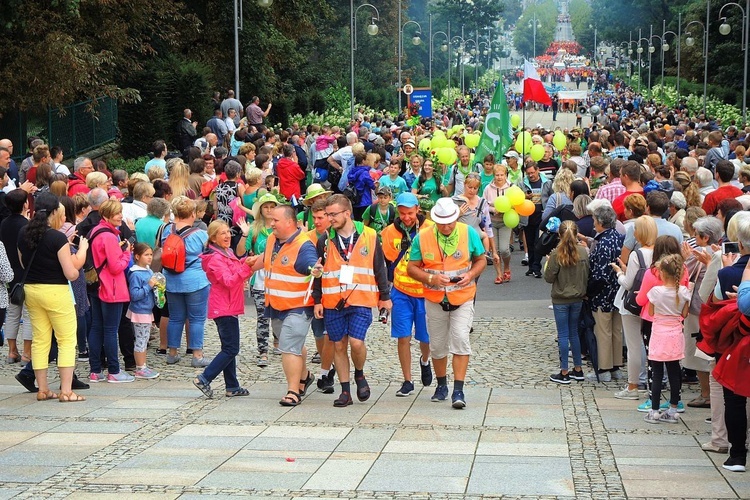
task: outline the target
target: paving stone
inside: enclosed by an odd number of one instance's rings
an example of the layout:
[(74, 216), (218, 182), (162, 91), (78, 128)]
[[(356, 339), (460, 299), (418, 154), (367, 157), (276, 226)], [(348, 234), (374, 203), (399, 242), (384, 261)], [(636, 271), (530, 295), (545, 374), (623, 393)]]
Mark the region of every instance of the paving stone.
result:
[(477, 456), (467, 490), (468, 494), (499, 495), (560, 495), (571, 496), (575, 493), (569, 460), (563, 458), (541, 457), (497, 457)]

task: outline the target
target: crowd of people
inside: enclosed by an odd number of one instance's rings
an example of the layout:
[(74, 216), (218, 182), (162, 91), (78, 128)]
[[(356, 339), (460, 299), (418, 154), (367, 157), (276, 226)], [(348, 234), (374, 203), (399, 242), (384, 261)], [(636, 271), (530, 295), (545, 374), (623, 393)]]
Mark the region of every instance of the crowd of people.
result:
[[(258, 367), (269, 365), (269, 354), (279, 354), (288, 388), (278, 403), (296, 407), (314, 383), (323, 394), (336, 393), (335, 374), (341, 388), (332, 405), (343, 408), (371, 397), (366, 375), (367, 333), (373, 321), (390, 322), (404, 379), (396, 397), (414, 394), (410, 337), (418, 341), (420, 382), (426, 387), (437, 381), (431, 401), (450, 400), (453, 409), (467, 406), (464, 384), (472, 349), (470, 340), (478, 278), (491, 265), (495, 285), (512, 286), (511, 255), (518, 247), (527, 276), (550, 282), (561, 368), (549, 378), (560, 385), (583, 380), (628, 382), (613, 397), (645, 401), (638, 406), (649, 423), (676, 423), (686, 406), (712, 408), (712, 437), (705, 450), (729, 454), (725, 468), (744, 471), (747, 449), (746, 385), (730, 358), (744, 354), (744, 315), (750, 313), (748, 256), (750, 252), (750, 132), (690, 115), (683, 106), (671, 110), (643, 100), (619, 81), (615, 93), (593, 93), (590, 100), (603, 109), (588, 126), (566, 130), (564, 147), (542, 125), (528, 130), (545, 153), (537, 162), (513, 149), (476, 160), (458, 133), (454, 163), (419, 146), (438, 131), (461, 123), (481, 129), (482, 116), (469, 116), (466, 109), (440, 110), (416, 127), (357, 113), (348, 128), (308, 126), (275, 131), (262, 125), (266, 114), (255, 97), (246, 110), (231, 94), (218, 103), (215, 114), (199, 136), (188, 109), (181, 124), (182, 152), (171, 155), (164, 141), (156, 141), (143, 173), (109, 172), (104, 161), (76, 158), (70, 173), (42, 140), (31, 139), (27, 157), (17, 166), (8, 140), (0, 143), (0, 278), (10, 289), (10, 298), (0, 295), (10, 362), (25, 365), (16, 378), (40, 400), (84, 401), (75, 391), (89, 386), (74, 375), (75, 361), (88, 362), (88, 383), (126, 383), (160, 376), (148, 363), (148, 344), (171, 366), (180, 363), (184, 336), (191, 367), (203, 369), (192, 381), (206, 397), (213, 397), (212, 383), (222, 373), (227, 397), (248, 396), (236, 374), (245, 296), (253, 298)], [(516, 226), (507, 225), (498, 199), (518, 186), (535, 209)], [(215, 322), (221, 346), (213, 360), (204, 354), (205, 321)], [(679, 396), (682, 383), (699, 383), (701, 396), (684, 405)], [(56, 360), (61, 382), (59, 394), (46, 382), (49, 361)], [(581, 323), (592, 324), (595, 344), (580, 339)], [(312, 328), (316, 352), (309, 357), (305, 340)], [(586, 376), (584, 355), (595, 368)], [(320, 363), (317, 378), (307, 362)], [(669, 400), (660, 401), (668, 380)], [(451, 354), (452, 392), (447, 380)]]

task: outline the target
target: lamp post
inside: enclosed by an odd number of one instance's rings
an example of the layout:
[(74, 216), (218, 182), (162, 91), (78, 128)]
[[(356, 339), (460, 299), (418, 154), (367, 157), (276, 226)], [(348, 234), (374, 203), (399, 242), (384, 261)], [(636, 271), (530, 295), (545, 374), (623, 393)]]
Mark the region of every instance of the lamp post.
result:
[(593, 25), (589, 24), (589, 29), (593, 29), (594, 31), (594, 48), (593, 52), (594, 60), (594, 68), (598, 67), (597, 52), (597, 25)]
[(361, 5), (354, 9), (354, 0), (350, 0), (351, 15), (350, 24), (351, 41), (350, 60), (351, 65), (350, 68), (351, 83), (350, 92), (350, 118), (354, 116), (354, 103), (355, 99), (354, 94), (354, 55), (357, 48), (357, 30), (356, 15), (359, 10), (364, 7), (368, 7), (373, 9), (375, 14), (367, 28), (367, 31), (369, 35), (373, 36), (377, 34), (379, 29), (376, 23), (379, 19), (379, 13), (377, 9), (374, 5), (367, 3)]
[(641, 42), (644, 41), (648, 42), (649, 40), (645, 38), (641, 37), (642, 30), (639, 27), (639, 39), (637, 42), (638, 66), (638, 93), (641, 94), (641, 68), (642, 64), (641, 60), (642, 58), (642, 54), (644, 50), (642, 46), (641, 47)]
[[(655, 38), (659, 40), (659, 44), (661, 56), (661, 79), (660, 83), (662, 96), (663, 94), (663, 90), (664, 68), (664, 48), (663, 50), (664, 41), (662, 37), (658, 35), (654, 34), (651, 37), (651, 39)], [(655, 50), (655, 48), (650, 39), (649, 49), (652, 54)], [(649, 97), (651, 97), (651, 93), (650, 91)]]
[(666, 40), (666, 36), (669, 34), (673, 36), (676, 41), (677, 49), (676, 55), (677, 61), (677, 82), (676, 87), (678, 99), (679, 101), (680, 78), (681, 48), (680, 43), (681, 17), (681, 13), (678, 13), (678, 33), (666, 29), (666, 21), (663, 19), (662, 46), (662, 79), (661, 83), (662, 89), (662, 97), (663, 99), (664, 81), (664, 61), (665, 53), (669, 51), (670, 47)]
[(419, 45), (421, 42), (422, 29), (420, 24), (416, 21), (410, 20), (403, 24), (400, 28), (400, 32), (399, 37), (400, 43), (398, 57), (398, 70), (399, 92), (399, 110), (401, 110), (402, 78), (402, 68), (403, 46), (403, 34), (406, 27), (411, 24), (416, 25), (418, 30), (412, 38), (412, 45)]
[(726, 6), (737, 6), (742, 12), (742, 21), (741, 46), (744, 53), (743, 82), (742, 108), (743, 118), (743, 125), (747, 123), (747, 88), (748, 84), (747, 80), (748, 68), (748, 45), (750, 34), (750, 26), (748, 26), (748, 16), (750, 16), (750, 0), (746, 0), (745, 9), (739, 4), (735, 2), (728, 3), (722, 6), (719, 12), (719, 18), (723, 21), (719, 28), (719, 32), (726, 37), (731, 31), (731, 27), (726, 21), (726, 17), (722, 17), (722, 12)]
[(494, 69), (494, 67), (492, 59), (492, 38), (491, 33), (492, 27), (490, 26), (486, 26), (485, 28), (487, 31), (487, 36), (486, 34), (488, 46), (488, 69)]
[(692, 24), (695, 24), (701, 26), (703, 37), (703, 45), (702, 49), (704, 60), (704, 80), (703, 103), (703, 112), (705, 116), (706, 110), (707, 78), (708, 54), (708, 32), (704, 24), (699, 21), (691, 21), (686, 26), (686, 39), (685, 44), (689, 47), (695, 46), (695, 40), (692, 35), (692, 32), (688, 30)]
[(652, 43), (653, 36), (653, 25), (650, 25), (650, 35), (648, 39), (648, 99), (650, 100), (652, 96), (651, 87), (652, 54), (655, 52), (655, 48)]
[[(449, 46), (448, 47), (449, 35), (442, 31), (438, 31), (433, 34), (432, 29), (432, 14), (430, 14), (429, 17), (430, 42), (429, 53), (429, 86), (432, 90), (432, 71), (433, 53), (434, 37), (438, 35), (442, 35), (447, 39), (441, 46), (441, 52), (448, 52), (449, 61), (448, 68), (448, 88), (450, 88), (450, 54), (448, 50)], [(448, 33), (450, 30), (450, 22), (448, 22)]]
[[(464, 90), (463, 65), (463, 55), (465, 47), (466, 40), (461, 36), (455, 35), (451, 40), (451, 45), (454, 41), (458, 41), (460, 43), (457, 49), (458, 64), (457, 68), (459, 72), (460, 85), (460, 89), (463, 96)], [(462, 31), (463, 33), (463, 26)]]
[(529, 24), (529, 28), (533, 28), (533, 54), (534, 60), (536, 57), (536, 32), (537, 28), (541, 28), (542, 27), (541, 23), (537, 21), (536, 14), (534, 11), (532, 20)]

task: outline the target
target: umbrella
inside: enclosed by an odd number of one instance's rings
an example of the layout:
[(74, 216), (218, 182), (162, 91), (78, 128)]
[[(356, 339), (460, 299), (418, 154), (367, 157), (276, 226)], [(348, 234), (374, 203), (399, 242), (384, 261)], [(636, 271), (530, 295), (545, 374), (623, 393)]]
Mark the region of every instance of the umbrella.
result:
[(595, 322), (590, 305), (588, 301), (584, 301), (579, 321), (579, 336), (581, 340), (581, 346), (587, 349), (596, 376), (597, 382), (599, 382), (597, 342), (594, 333), (594, 328)]

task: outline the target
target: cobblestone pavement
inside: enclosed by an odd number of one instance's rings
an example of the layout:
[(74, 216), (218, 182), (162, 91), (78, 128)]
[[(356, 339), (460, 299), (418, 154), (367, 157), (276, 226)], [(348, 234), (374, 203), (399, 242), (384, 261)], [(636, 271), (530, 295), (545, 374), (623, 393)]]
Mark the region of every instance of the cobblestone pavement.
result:
[[(706, 439), (708, 410), (688, 410), (679, 425), (649, 426), (635, 410), (637, 402), (612, 399), (616, 384), (581, 383), (560, 387), (546, 379), (557, 368), (554, 322), (549, 319), (477, 318), (472, 336), (473, 354), (467, 379), (467, 409), (458, 412), (445, 403), (430, 403), (431, 388), (420, 388), (409, 398), (394, 397), (401, 380), (394, 344), (384, 325), (374, 324), (368, 336), (369, 359), (365, 371), (374, 392), (370, 400), (344, 409), (332, 408), (333, 396), (312, 391), (298, 408), (286, 409), (276, 403), (285, 390), (279, 356), (272, 356), (268, 368), (255, 367), (254, 318), (242, 319), (243, 341), (239, 364), (240, 380), (250, 391), (250, 398), (225, 398), (219, 381), (214, 385), (218, 398), (205, 400), (189, 381), (196, 371), (184, 361), (172, 367), (150, 352), (148, 361), (163, 374), (159, 379), (119, 385), (99, 384), (86, 391), (87, 402), (67, 405), (37, 401), (12, 379), (17, 367), (3, 365), (0, 369), (0, 498), (197, 498), (205, 496), (355, 498), (624, 498), (629, 497), (750, 498), (750, 479), (744, 474), (725, 473), (720, 465), (724, 455), (710, 456), (698, 447)], [(209, 323), (205, 346), (209, 356), (219, 345), (214, 326)], [(684, 396), (687, 401), (694, 392), (689, 387)], [(86, 374), (86, 367), (79, 363), (79, 374)], [(307, 346), (314, 351), (311, 337)]]

